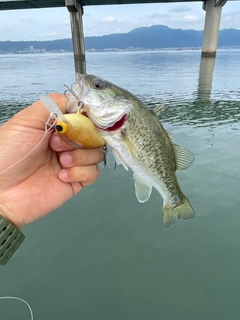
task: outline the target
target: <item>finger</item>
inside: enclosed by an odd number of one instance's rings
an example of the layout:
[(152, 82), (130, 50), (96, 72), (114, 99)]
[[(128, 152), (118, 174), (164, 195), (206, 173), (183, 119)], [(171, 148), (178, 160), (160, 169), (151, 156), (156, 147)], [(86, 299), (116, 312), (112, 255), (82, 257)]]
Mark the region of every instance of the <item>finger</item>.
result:
[(57, 152), (72, 150), (76, 149), (75, 148), (69, 145), (62, 140), (57, 134), (58, 133), (53, 133), (49, 141), (49, 144), (52, 149)]
[(75, 195), (81, 191), (83, 187), (81, 184), (82, 183), (77, 182), (73, 182), (72, 184), (71, 182), (72, 192), (73, 190), (73, 195)]
[[(21, 124), (26, 124), (30, 125), (35, 128), (44, 129), (44, 124), (47, 120), (49, 116), (49, 112), (45, 106), (44, 106), (40, 100), (38, 100), (35, 102), (30, 106), (24, 109), (17, 113), (14, 117), (20, 125)], [(64, 94), (59, 94), (55, 93), (50, 95), (53, 100), (55, 101), (62, 111), (64, 113), (66, 113), (67, 99)]]
[(66, 169), (62, 169), (59, 173), (59, 177), (62, 181), (70, 183), (77, 182), (79, 182), (82, 186), (86, 186), (95, 182), (100, 173), (97, 169), (95, 163), (94, 165), (84, 166), (77, 166), (70, 168)]
[(77, 149), (70, 151), (61, 153), (59, 159), (62, 166), (68, 168), (76, 166), (80, 166), (95, 165), (96, 167), (96, 164), (102, 161), (104, 156), (102, 148), (98, 148), (96, 149)]

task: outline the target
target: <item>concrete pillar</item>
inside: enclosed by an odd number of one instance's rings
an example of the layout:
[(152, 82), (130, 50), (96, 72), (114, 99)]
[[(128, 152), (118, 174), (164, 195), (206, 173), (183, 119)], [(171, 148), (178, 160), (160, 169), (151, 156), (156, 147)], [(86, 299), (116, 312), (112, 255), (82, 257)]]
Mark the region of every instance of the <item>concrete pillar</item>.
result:
[(85, 51), (84, 42), (83, 23), (82, 21), (83, 9), (82, 7), (77, 0), (65, 0), (65, 4), (67, 7), (70, 14), (71, 26), (72, 35), (73, 47), (74, 55), (75, 71), (84, 74), (86, 74), (86, 64)]
[(203, 8), (206, 12), (205, 19), (204, 32), (202, 48), (202, 57), (215, 57), (216, 55), (217, 46), (218, 42), (218, 36), (221, 16), (222, 6), (225, 4), (227, 0), (206, 0), (203, 4)]

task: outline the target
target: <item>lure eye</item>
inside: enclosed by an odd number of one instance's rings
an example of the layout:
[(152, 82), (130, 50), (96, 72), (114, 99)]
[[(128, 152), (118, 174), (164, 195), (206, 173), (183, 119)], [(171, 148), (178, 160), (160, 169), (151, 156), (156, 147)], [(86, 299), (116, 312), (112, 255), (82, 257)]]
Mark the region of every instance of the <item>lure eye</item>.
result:
[(96, 79), (92, 81), (92, 86), (93, 84), (94, 89), (100, 90), (105, 88), (105, 82), (103, 80), (99, 79)]
[(61, 133), (65, 133), (67, 130), (67, 124), (63, 122), (59, 122), (55, 127), (57, 132)]

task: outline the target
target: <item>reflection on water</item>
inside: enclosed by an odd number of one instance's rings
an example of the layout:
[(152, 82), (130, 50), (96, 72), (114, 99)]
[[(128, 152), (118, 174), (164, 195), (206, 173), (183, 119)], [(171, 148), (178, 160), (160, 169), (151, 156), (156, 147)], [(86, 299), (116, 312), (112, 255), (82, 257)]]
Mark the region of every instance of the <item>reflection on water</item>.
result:
[(199, 75), (198, 84), (198, 88), (197, 99), (200, 100), (207, 101), (210, 99), (211, 95), (212, 88), (213, 74), (215, 62), (215, 58), (210, 57), (208, 58), (201, 57), (200, 64)]
[(14, 102), (11, 103), (10, 101), (6, 102), (1, 103), (0, 112), (0, 125), (2, 124), (10, 118), (15, 114), (21, 110), (28, 106), (28, 104), (17, 104)]
[[(195, 127), (214, 126), (231, 124), (238, 123), (240, 119), (240, 101), (230, 101), (226, 100), (220, 101), (210, 101), (196, 100), (187, 102), (183, 101), (179, 105), (179, 100), (175, 101), (171, 99), (171, 104), (165, 103), (164, 105), (166, 108), (160, 113), (159, 118), (160, 121), (163, 122), (171, 123), (178, 126), (187, 125)], [(0, 124), (5, 122), (7, 120), (17, 112), (28, 106), (30, 104), (17, 104), (8, 102), (1, 105), (0, 114)], [(142, 99), (151, 110), (160, 105), (157, 103), (149, 103), (147, 99)]]
[[(135, 198), (132, 174), (120, 166), (114, 171), (104, 170), (95, 184), (87, 188), (51, 215), (25, 228), (26, 240), (14, 257), (0, 273), (0, 295), (12, 295), (22, 297), (30, 303), (37, 319), (65, 320), (72, 319), (97, 319), (132, 320), (161, 319), (168, 320), (237, 319), (240, 311), (238, 297), (240, 276), (239, 197), (240, 166), (239, 129), (240, 105), (239, 72), (240, 62), (238, 50), (218, 52), (213, 73), (213, 64), (200, 63), (200, 53), (192, 51), (131, 53), (93, 53), (87, 55), (88, 72), (110, 80), (136, 94), (151, 108), (163, 104), (167, 106), (158, 117), (165, 128), (173, 133), (174, 141), (195, 153), (195, 161), (187, 171), (177, 173), (182, 190), (189, 198), (196, 212), (196, 218), (189, 222), (179, 221), (168, 232), (161, 230), (162, 210), (162, 199), (155, 190), (146, 204), (139, 204)], [(72, 55), (50, 55), (36, 57), (41, 61), (41, 73), (35, 63), (36, 55), (5, 57), (4, 66), (14, 66), (14, 70), (0, 70), (1, 121), (5, 120), (18, 110), (36, 100), (39, 95), (54, 91), (63, 92), (63, 83), (69, 85), (74, 81)], [(22, 312), (15, 313), (12, 308), (14, 319), (26, 320)], [(0, 304), (1, 313), (5, 315), (10, 309)]]
[[(191, 102), (178, 104), (167, 106), (159, 116), (160, 121), (171, 123), (178, 126), (186, 125), (190, 125), (196, 128), (204, 126), (214, 126), (231, 124), (238, 123), (240, 119), (240, 101), (209, 101), (195, 100)], [(153, 108), (157, 106), (157, 104), (148, 104), (149, 108)]]

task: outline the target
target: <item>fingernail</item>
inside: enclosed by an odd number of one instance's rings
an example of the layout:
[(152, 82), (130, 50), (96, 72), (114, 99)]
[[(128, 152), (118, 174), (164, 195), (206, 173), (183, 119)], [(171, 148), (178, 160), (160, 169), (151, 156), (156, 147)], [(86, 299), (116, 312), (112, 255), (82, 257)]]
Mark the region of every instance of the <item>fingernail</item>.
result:
[(59, 176), (61, 180), (65, 180), (64, 181), (68, 179), (68, 174), (67, 170), (63, 169), (59, 172)]
[(53, 136), (51, 139), (51, 145), (53, 149), (59, 149), (63, 146), (62, 145), (60, 137), (56, 136)]
[(62, 154), (61, 157), (61, 161), (63, 165), (67, 166), (71, 164), (72, 164), (72, 156), (68, 153), (66, 152)]

